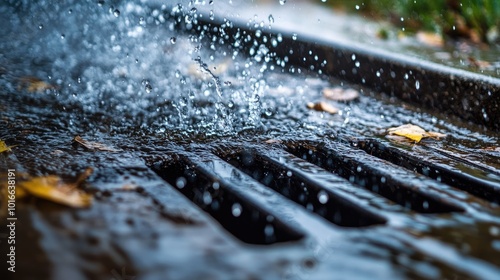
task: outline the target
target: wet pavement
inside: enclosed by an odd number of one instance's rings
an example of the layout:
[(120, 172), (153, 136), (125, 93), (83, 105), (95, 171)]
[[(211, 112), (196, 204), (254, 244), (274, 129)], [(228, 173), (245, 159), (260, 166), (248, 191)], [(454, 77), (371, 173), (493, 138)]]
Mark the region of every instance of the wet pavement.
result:
[[(13, 151), (0, 154), (0, 170), (15, 169), (19, 181), (27, 174), (34, 176), (58, 175), (71, 182), (89, 166), (95, 171), (80, 187), (95, 198), (89, 208), (75, 209), (34, 197), (16, 200), (16, 274), (9, 273), (2, 264), (2, 279), (450, 279), (496, 279), (500, 274), (500, 225), (498, 199), (500, 158), (498, 133), (429, 107), (411, 105), (389, 94), (299, 68), (282, 69), (264, 46), (257, 46), (249, 59), (240, 48), (228, 48), (219, 40), (207, 45), (205, 37), (179, 31), (175, 15), (184, 11), (183, 24), (191, 24), (192, 5), (170, 7), (152, 4), (95, 2), (53, 5), (18, 3), (0, 5), (0, 13), (7, 18), (7, 28), (1, 30), (0, 81), (0, 137)], [(386, 136), (386, 128), (412, 123), (448, 136), (442, 140), (424, 139), (421, 143), (396, 142)], [(327, 101), (340, 110), (336, 115), (308, 109), (307, 102), (325, 101), (321, 90), (336, 87), (357, 90), (361, 97), (352, 101)], [(465, 176), (489, 193), (485, 194), (432, 173), (443, 168)], [(109, 146), (112, 151), (90, 150), (72, 140), (77, 136)], [(7, 239), (1, 238), (1, 262), (6, 264)], [(2, 217), (0, 235), (7, 237), (6, 219)], [(409, 160), (415, 158), (430, 165), (419, 166)], [(342, 221), (345, 210), (357, 213)], [(401, 161), (398, 153), (410, 157)]]

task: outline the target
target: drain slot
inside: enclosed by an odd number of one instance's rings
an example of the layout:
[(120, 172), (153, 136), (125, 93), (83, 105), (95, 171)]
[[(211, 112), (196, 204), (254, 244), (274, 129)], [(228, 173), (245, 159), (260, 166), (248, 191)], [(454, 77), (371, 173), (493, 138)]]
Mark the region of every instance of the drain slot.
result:
[(438, 154), (422, 151), (423, 155), (411, 154), (407, 151), (385, 145), (375, 140), (370, 140), (366, 141), (359, 141), (357, 146), (371, 155), (391, 162), (395, 164), (417, 172), (426, 176), (462, 190), (491, 202), (500, 203), (500, 177), (493, 173), (482, 168), (454, 160)]
[(253, 149), (245, 149), (222, 157), (229, 163), (261, 183), (329, 221), (337, 225), (347, 227), (360, 227), (387, 223), (385, 219), (350, 200), (346, 196), (325, 188), (295, 170), (292, 170), (275, 159), (267, 156), (262, 152), (258, 152)]
[(243, 242), (251, 244), (270, 244), (280, 242), (286, 242), (298, 240), (302, 238), (303, 234), (288, 226), (274, 215), (260, 205), (234, 190), (231, 186), (216, 177), (216, 175), (212, 174), (201, 165), (195, 163), (185, 156), (180, 156), (176, 155), (171, 159), (153, 164), (151, 167), (156, 173), (203, 210), (208, 213), (215, 219), (228, 231)]
[(322, 144), (309, 143), (306, 142), (302, 143), (288, 143), (288, 151), (296, 156), (347, 179), (354, 184), (367, 189), (391, 200), (405, 207), (420, 213), (444, 213), (456, 211), (465, 211), (462, 207), (433, 193), (423, 190), (430, 186), (438, 187), (436, 182), (398, 167), (394, 166), (375, 157), (370, 156), (363, 151), (339, 145), (333, 145), (329, 148)]

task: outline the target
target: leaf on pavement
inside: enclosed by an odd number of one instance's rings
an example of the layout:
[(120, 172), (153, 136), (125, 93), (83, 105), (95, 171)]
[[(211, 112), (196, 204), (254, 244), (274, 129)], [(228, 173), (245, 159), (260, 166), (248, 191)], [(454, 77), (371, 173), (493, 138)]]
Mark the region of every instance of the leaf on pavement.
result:
[(360, 93), (356, 90), (352, 89), (347, 89), (339, 87), (335, 87), (333, 88), (326, 88), (322, 90), (323, 96), (328, 99), (336, 101), (351, 101), (358, 98)]
[(307, 107), (310, 109), (312, 109), (318, 111), (323, 111), (331, 114), (335, 114), (339, 112), (339, 109), (331, 105), (326, 102), (320, 101), (322, 102), (313, 103), (311, 102), (307, 103)]
[(387, 131), (389, 135), (396, 135), (405, 137), (414, 141), (417, 143), (421, 141), (421, 139), (426, 138), (431, 138), (439, 140), (440, 139), (446, 137), (446, 135), (444, 134), (439, 133), (435, 132), (428, 132), (426, 131), (422, 128), (418, 126), (410, 124), (406, 124), (398, 127), (389, 128)]
[(41, 93), (47, 90), (53, 89), (57, 88), (56, 87), (48, 83), (47, 83), (40, 79), (35, 77), (27, 76), (19, 79), (19, 88), (21, 89), (25, 89), (28, 91), (32, 93), (36, 92)]
[(7, 146), (7, 145), (4, 141), (0, 139), (0, 153), (6, 152), (7, 151), (11, 151), (11, 148), (15, 147), (17, 145), (11, 146)]
[(114, 149), (112, 148), (103, 144), (96, 142), (89, 141), (85, 140), (79, 136), (75, 136), (73, 139), (73, 141), (78, 143), (87, 149), (92, 150), (106, 151), (113, 152), (117, 152), (120, 150)]
[(35, 177), (23, 182), (17, 184), (30, 195), (55, 202), (60, 204), (77, 208), (88, 207), (92, 202), (93, 197), (76, 188), (92, 173), (92, 168), (87, 168), (77, 179), (74, 183), (66, 183), (58, 176), (54, 175)]

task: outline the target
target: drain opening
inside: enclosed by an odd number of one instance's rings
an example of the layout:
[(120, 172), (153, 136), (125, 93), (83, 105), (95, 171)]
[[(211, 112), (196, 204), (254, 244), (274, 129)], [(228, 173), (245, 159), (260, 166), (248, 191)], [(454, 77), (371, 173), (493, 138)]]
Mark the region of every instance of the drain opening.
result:
[(337, 225), (347, 227), (360, 227), (387, 223), (386, 219), (380, 216), (328, 189), (326, 189), (309, 179), (302, 176), (292, 171), (278, 162), (254, 150), (245, 149), (234, 153), (222, 155), (222, 158), (232, 165), (261, 183), (307, 209), (321, 216), (327, 220)]
[[(420, 158), (394, 147), (390, 147), (374, 140), (368, 140), (366, 141), (359, 141), (357, 147), (365, 151), (369, 154), (419, 173), (476, 196), (495, 203), (500, 203), (500, 178), (491, 172), (483, 169), (481, 167), (463, 163), (447, 158), (443, 159), (444, 163), (435, 163), (425, 158)], [(432, 158), (444, 158), (444, 156), (434, 154)]]
[[(407, 176), (403, 173), (404, 169), (398, 170), (391, 166), (380, 162), (373, 162), (373, 157), (359, 150), (343, 147), (344, 151), (327, 148), (322, 145), (318, 145), (305, 143), (289, 143), (286, 150), (296, 156), (347, 179), (352, 183), (356, 185), (367, 189), (387, 198), (404, 207), (420, 213), (444, 213), (456, 211), (464, 212), (464, 209), (449, 201), (444, 200), (426, 192), (422, 188), (425, 183), (415, 179), (414, 176)], [(361, 152), (366, 155), (365, 157), (355, 152)]]
[(208, 213), (215, 219), (228, 231), (241, 241), (251, 244), (271, 244), (279, 242), (286, 242), (298, 240), (302, 238), (303, 234), (290, 227), (266, 210), (247, 198), (231, 189), (225, 182), (219, 180), (202, 167), (190, 161), (187, 157), (181, 156), (174, 156), (172, 160), (164, 161), (155, 163), (151, 167), (156, 173), (203, 210)]

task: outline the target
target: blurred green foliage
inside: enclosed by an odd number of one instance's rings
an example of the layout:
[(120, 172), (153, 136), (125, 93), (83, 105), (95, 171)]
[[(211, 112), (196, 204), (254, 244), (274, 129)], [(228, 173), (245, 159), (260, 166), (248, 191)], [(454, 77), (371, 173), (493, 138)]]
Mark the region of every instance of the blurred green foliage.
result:
[(341, 7), (353, 11), (359, 11), (376, 18), (386, 18), (399, 26), (403, 27), (408, 31), (417, 31), (422, 29), (432, 31), (454, 37), (467, 37), (475, 41), (479, 41), (493, 43), (497, 41), (498, 37), (497, 33), (500, 28), (500, 0), (388, 0), (335, 0), (325, 2), (333, 7)]

